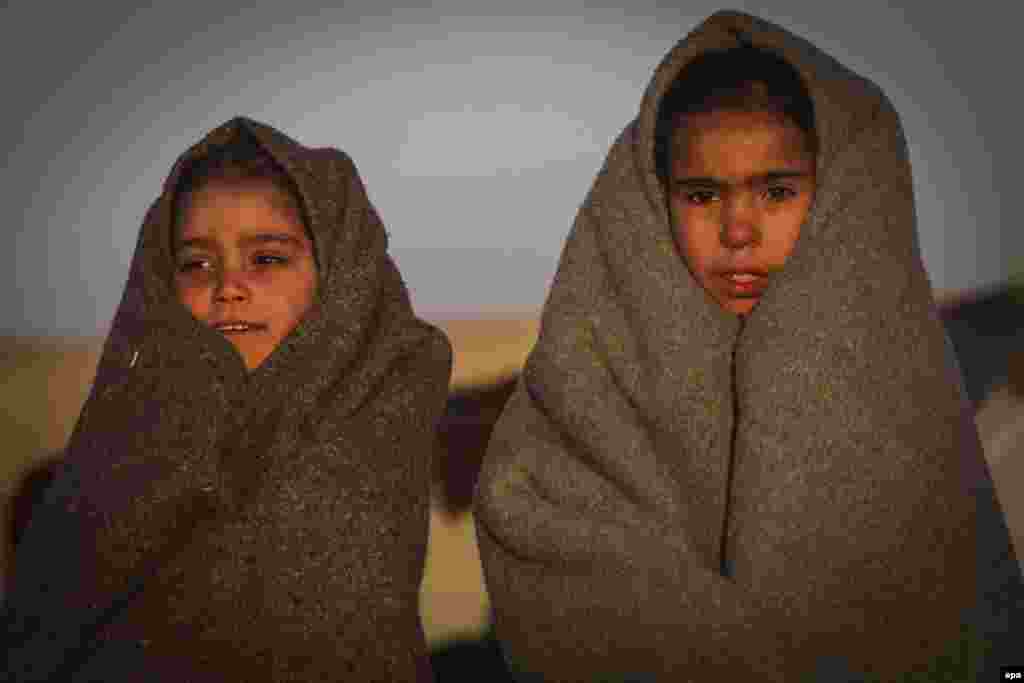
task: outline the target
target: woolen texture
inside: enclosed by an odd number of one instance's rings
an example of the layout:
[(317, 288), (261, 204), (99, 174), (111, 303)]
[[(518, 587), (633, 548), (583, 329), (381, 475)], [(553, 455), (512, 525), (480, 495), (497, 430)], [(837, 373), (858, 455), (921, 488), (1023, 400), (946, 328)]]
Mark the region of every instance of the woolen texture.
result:
[[(656, 69), (636, 117), (615, 141), (571, 228), (542, 317), (539, 341), (493, 434), (478, 483), (475, 509), (482, 560), (499, 640), (514, 667), (549, 681), (646, 680), (797, 680), (842, 670), (891, 680), (903, 672), (927, 670), (944, 655), (958, 656), (962, 626), (976, 603), (975, 484), (987, 478), (976, 430), (920, 255), (908, 152), (898, 115), (881, 89), (777, 25), (741, 13), (723, 10), (683, 37)], [(691, 276), (672, 237), (665, 193), (655, 174), (654, 135), (658, 104), (684, 65), (703, 51), (739, 46), (742, 41), (779, 53), (799, 71), (814, 102), (819, 142), (817, 195), (792, 256), (745, 320), (720, 308)]]
[[(351, 160), (340, 150), (307, 148), (265, 125), (240, 117), (223, 124), (179, 158), (142, 227), (126, 287), (98, 366), (95, 382), (67, 448), (63, 468), (17, 550), (14, 585), (1, 621), (7, 651), (4, 681), (432, 681), (417, 606), (428, 537), (429, 479), (435, 427), (445, 402), (451, 366), (451, 350), (444, 334), (414, 316), (405, 286), (387, 251), (387, 236)], [(319, 264), (319, 285), (311, 311), (258, 368), (248, 373), (239, 354), (221, 334), (194, 319), (177, 300), (173, 290), (172, 197), (184, 167), (235, 136), (247, 136), (277, 160), (297, 185)]]

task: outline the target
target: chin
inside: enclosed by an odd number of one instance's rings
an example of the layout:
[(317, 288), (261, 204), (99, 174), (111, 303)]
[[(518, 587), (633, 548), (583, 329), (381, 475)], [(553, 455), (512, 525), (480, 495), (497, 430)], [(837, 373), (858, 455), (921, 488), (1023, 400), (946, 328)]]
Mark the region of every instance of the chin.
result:
[(251, 371), (259, 367), (270, 353), (261, 351), (263, 350), (242, 348), (236, 345), (236, 349), (241, 357), (247, 369)]
[(746, 315), (750, 313), (757, 304), (757, 299), (742, 299), (740, 300), (730, 300), (722, 304), (725, 309), (730, 312), (737, 315)]
[(270, 354), (268, 353), (254, 353), (243, 356), (248, 370), (254, 370), (263, 364), (263, 363)]

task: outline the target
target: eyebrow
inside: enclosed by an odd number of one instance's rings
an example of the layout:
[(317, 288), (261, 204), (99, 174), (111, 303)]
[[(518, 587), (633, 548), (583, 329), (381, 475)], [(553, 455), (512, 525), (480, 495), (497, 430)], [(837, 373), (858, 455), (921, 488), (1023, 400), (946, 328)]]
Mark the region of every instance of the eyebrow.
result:
[[(250, 246), (260, 244), (283, 244), (296, 247), (300, 247), (302, 243), (300, 239), (292, 235), (284, 233), (260, 233), (258, 234), (245, 236), (240, 240), (241, 246)], [(195, 237), (183, 240), (179, 244), (179, 248), (213, 248), (217, 246), (215, 240), (205, 237)]]
[[(777, 170), (751, 176), (746, 183), (757, 185), (769, 184), (780, 180), (809, 177), (810, 172), (795, 170)], [(687, 177), (674, 181), (675, 185), (684, 186), (718, 188), (728, 187), (732, 185), (729, 181), (709, 176), (702, 177)]]

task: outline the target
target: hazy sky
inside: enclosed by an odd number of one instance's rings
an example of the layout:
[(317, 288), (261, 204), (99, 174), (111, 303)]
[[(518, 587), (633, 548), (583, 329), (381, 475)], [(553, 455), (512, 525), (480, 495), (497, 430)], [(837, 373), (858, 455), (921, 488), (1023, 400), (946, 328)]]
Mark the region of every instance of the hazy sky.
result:
[[(98, 334), (106, 328), (120, 297), (142, 217), (177, 156), (210, 129), (239, 113), (264, 121), (309, 145), (342, 147), (352, 156), (391, 235), (392, 251), (410, 286), (416, 310), (428, 316), (540, 308), (571, 222), (614, 137), (634, 117), (654, 66), (675, 42), (721, 4), (621, 0), (622, 7), (573, 1), (441, 2), (428, 9), (409, 9), (378, 0), (363, 0), (332, 9), (298, 0), (245, 9), (218, 2), (88, 3), (88, 9), (49, 0), (16, 0), (0, 10), (0, 73), (3, 77), (2, 183), (13, 250), (0, 282), (0, 334)], [(919, 10), (892, 9), (885, 0), (833, 3), (780, 0), (731, 4), (789, 27), (884, 87), (903, 117), (914, 165), (923, 256), (934, 285), (943, 290), (975, 287), (1006, 278), (1015, 255), (1024, 254), (1024, 234), (1006, 199), (1017, 171), (1020, 90), (1003, 87), (1018, 82), (1019, 37), (1016, 4), (990, 0), (951, 4), (918, 2)]]

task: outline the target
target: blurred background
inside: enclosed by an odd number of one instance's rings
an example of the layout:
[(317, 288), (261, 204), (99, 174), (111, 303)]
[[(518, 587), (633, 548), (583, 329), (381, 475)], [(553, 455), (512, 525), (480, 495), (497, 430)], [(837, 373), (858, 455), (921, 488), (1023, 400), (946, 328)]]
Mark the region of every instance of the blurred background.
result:
[[(238, 2), (133, 2), (110, 0), (73, 9), (54, 0), (9, 0), (0, 8), (0, 81), (6, 84), (0, 136), (6, 229), (14, 257), (0, 272), (0, 335), (101, 336), (119, 299), (141, 219), (177, 156), (212, 128), (239, 113), (269, 123), (310, 146), (340, 146), (352, 156), (391, 235), (392, 250), (422, 314), (438, 317), (533, 313), (542, 303), (569, 226), (613, 139), (636, 114), (642, 94), (659, 60), (686, 33), (720, 6), (714, 2), (638, 0), (617, 4), (584, 0), (527, 0), (511, 3), (447, 0), (411, 8), (391, 0), (353, 0), (334, 7), (310, 0), (248, 5)], [(1019, 89), (1007, 48), (1018, 41), (1015, 4), (977, 0), (968, 7), (920, 2), (805, 3), (800, 0), (746, 0), (731, 3), (791, 29), (885, 88), (904, 120), (914, 168), (923, 255), (936, 289), (958, 291), (1001, 281), (1010, 275), (1012, 254), (1024, 254), (1024, 236), (1006, 206), (1017, 178)]]
[[(566, 0), (495, 3), (450, 0), (413, 8), (385, 0), (356, 0), (335, 8), (304, 0), (250, 8), (234, 2), (132, 3), (113, 0), (76, 9), (48, 0), (14, 0), (0, 7), (0, 76), (8, 86), (0, 118), (1, 175), (12, 260), (0, 275), (0, 494), (15, 523), (5, 528), (0, 567), (6, 566), (16, 523), (46, 478), (46, 459), (61, 449), (87, 393), (100, 345), (122, 291), (139, 226), (176, 156), (210, 129), (239, 113), (267, 122), (308, 145), (342, 147), (353, 157), (391, 236), (391, 247), (420, 314), (448, 331), (457, 354), (451, 397), (439, 434), (430, 555), (422, 594), (424, 623), (440, 672), (475, 671), (466, 661), (497, 666), (468, 502), (488, 433), (536, 336), (537, 319), (570, 224), (613, 139), (634, 116), (655, 65), (680, 37), (721, 6), (704, 1), (606, 3)], [(1024, 424), (1023, 297), (1014, 297), (1015, 273), (1024, 272), (1024, 236), (1008, 207), (1020, 155), (1017, 91), (1003, 86), (1017, 80), (1005, 55), (1014, 43), (1017, 9), (1013, 4), (978, 0), (968, 8), (921, 2), (895, 9), (883, 0), (839, 4), (752, 0), (729, 5), (763, 16), (800, 34), (885, 89), (903, 118), (914, 168), (922, 254), (962, 368), (997, 487), (1020, 481)], [(1019, 535), (1024, 511), (1002, 493), (999, 497)]]

